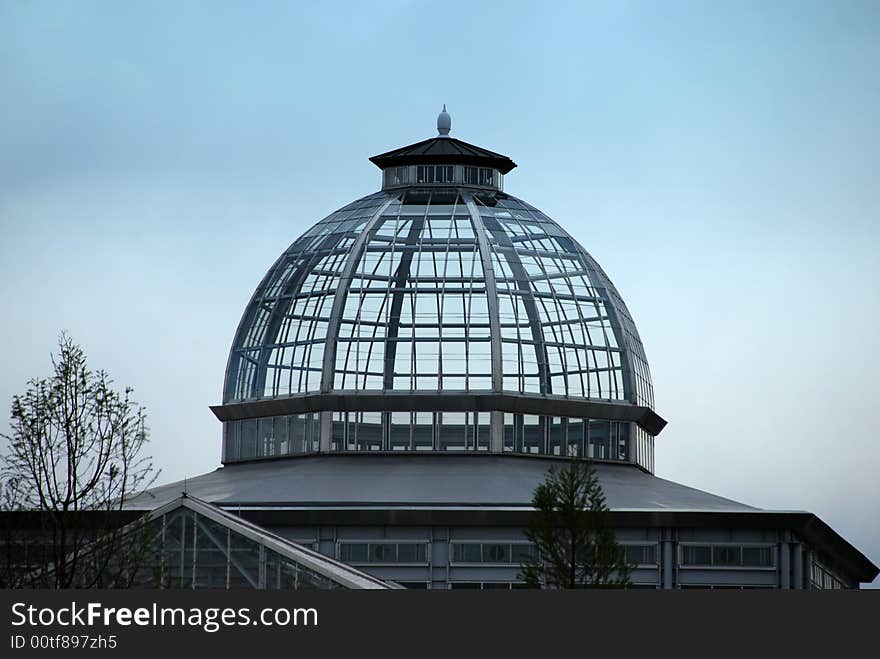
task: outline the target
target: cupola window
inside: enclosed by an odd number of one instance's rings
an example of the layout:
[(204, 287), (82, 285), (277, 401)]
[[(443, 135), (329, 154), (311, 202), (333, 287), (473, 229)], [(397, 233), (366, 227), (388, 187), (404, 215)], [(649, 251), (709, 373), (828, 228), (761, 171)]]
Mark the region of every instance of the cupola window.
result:
[(453, 183), (454, 179), (454, 168), (450, 165), (440, 165), (436, 166), (417, 166), (417, 183)]
[(463, 167), (463, 181), (465, 185), (494, 186), (495, 171), (490, 168), (468, 167)]

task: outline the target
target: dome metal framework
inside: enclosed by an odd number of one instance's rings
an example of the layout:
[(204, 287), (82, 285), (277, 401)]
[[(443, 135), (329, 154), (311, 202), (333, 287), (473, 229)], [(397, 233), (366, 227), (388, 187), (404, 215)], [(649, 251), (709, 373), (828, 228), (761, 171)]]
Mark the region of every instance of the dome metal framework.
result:
[(542, 211), (502, 191), (502, 176), (516, 166), (509, 158), (447, 136), (441, 135), (370, 159), (383, 170), (383, 190), (348, 204), (316, 224), (286, 250), (265, 275), (247, 307), (235, 337), (227, 369), (223, 405), (212, 408), (225, 425), (224, 462), (332, 451), (463, 451), (567, 456), (631, 462), (653, 472), (653, 439), (666, 423), (653, 411), (653, 395), (648, 363), (632, 317), (609, 278), (585, 249)]

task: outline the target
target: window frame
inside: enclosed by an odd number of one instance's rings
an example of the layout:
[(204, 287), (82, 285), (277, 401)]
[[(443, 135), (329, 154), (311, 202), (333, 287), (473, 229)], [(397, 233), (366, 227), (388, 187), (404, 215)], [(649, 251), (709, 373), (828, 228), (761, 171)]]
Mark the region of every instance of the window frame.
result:
[[(336, 559), (344, 562), (349, 565), (356, 566), (366, 565), (373, 566), (430, 566), (432, 557), (431, 551), (433, 543), (429, 540), (395, 539), (391, 538), (387, 539), (372, 538), (370, 539), (342, 539), (336, 541), (335, 555)], [(371, 545), (387, 545), (390, 544), (397, 545), (396, 554), (399, 558), (399, 545), (420, 545), (425, 547), (425, 561), (406, 561), (402, 562), (398, 560), (388, 561), (374, 561), (370, 559), (371, 553)], [(367, 546), (367, 561), (348, 561), (342, 558), (342, 546), (351, 544), (358, 545), (363, 544)]]
[[(747, 571), (772, 571), (777, 569), (778, 561), (778, 549), (776, 544), (771, 542), (709, 542), (689, 541), (678, 543), (676, 564), (679, 569), (692, 570), (724, 570)], [(763, 566), (742, 565), (743, 548), (767, 548), (771, 550), (770, 557), (771, 565)], [(684, 564), (684, 553), (687, 547), (708, 547), (710, 551), (710, 564)], [(716, 564), (715, 559), (715, 548), (729, 548), (735, 547), (740, 549), (740, 564)]]

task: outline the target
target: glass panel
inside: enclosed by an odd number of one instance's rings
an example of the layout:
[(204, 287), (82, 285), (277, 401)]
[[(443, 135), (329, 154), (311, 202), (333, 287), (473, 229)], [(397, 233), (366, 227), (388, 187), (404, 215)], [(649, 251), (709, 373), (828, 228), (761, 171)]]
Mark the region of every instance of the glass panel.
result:
[(391, 450), (410, 450), (411, 446), (411, 412), (393, 412), (389, 414), (390, 420), (389, 442)]
[(564, 419), (560, 417), (551, 417), (548, 430), (548, 444), (549, 454), (554, 455), (563, 455), (566, 444)]
[(289, 417), (285, 416), (281, 416), (274, 419), (274, 427), (275, 455), (287, 455), (290, 451), (288, 439)]
[(721, 566), (738, 566), (742, 564), (741, 555), (741, 547), (723, 546), (717, 546), (713, 548), (713, 564)]
[(707, 546), (696, 546), (691, 545), (682, 547), (682, 565), (711, 565), (711, 547)]
[(743, 547), (742, 552), (742, 562), (743, 566), (756, 567), (771, 567), (773, 563), (771, 547)]
[(515, 564), (520, 564), (532, 558), (536, 553), (534, 545), (528, 544), (513, 544), (511, 547), (511, 562)]
[(186, 521), (191, 516), (185, 511), (178, 510), (165, 515), (165, 521), (163, 555), (162, 583), (170, 588), (182, 588), (189, 587), (191, 580), (187, 580), (188, 574), (185, 569), (184, 550), (187, 535), (191, 536), (186, 529)]
[(460, 562), (477, 563), (481, 562), (481, 545), (478, 543), (455, 543), (452, 545), (453, 549), (453, 562)]
[(426, 563), (426, 545), (422, 543), (417, 544), (413, 543), (402, 543), (398, 545), (398, 562), (403, 563), (409, 562), (412, 563)]
[(346, 543), (340, 545), (340, 559), (344, 562), (366, 562), (368, 559), (368, 547), (367, 543)]
[(586, 424), (585, 420), (575, 418), (573, 419), (569, 418), (567, 426), (568, 455), (573, 456), (582, 457), (586, 455), (585, 448), (585, 440)]
[(290, 452), (294, 454), (308, 452), (308, 444), (306, 436), (306, 418), (302, 415), (294, 415), (290, 417), (290, 427), (289, 431), (290, 435), (289, 441), (290, 445)]
[(610, 426), (609, 421), (597, 420), (590, 420), (588, 423), (589, 445), (589, 450), (588, 457), (599, 459), (611, 459)]
[(371, 543), (369, 550), (369, 560), (372, 562), (396, 562), (397, 558), (397, 545), (392, 543), (385, 543), (377, 544)]
[(240, 431), (241, 421), (231, 421), (224, 424), (224, 428), (226, 432), (226, 460), (237, 460), (240, 456)]
[(274, 428), (273, 417), (263, 418), (258, 420), (258, 455), (261, 457), (270, 457), (274, 455)]
[(417, 450), (431, 450), (433, 447), (433, 438), (434, 432), (433, 413), (427, 412), (417, 412), (412, 414), (414, 415), (414, 424), (412, 430), (413, 449)]
[(482, 547), (482, 554), (483, 562), (498, 563), (511, 563), (510, 544), (484, 544)]
[(357, 439), (358, 449), (364, 451), (377, 451), (382, 449), (382, 414), (379, 412), (366, 412), (362, 413), (358, 413), (359, 419)]
[(195, 588), (227, 588), (227, 546), (229, 529), (203, 516), (196, 515), (197, 553), (195, 564)]
[(475, 420), (476, 445), (477, 451), (488, 451), (490, 447), (491, 417), (489, 413), (475, 413), (473, 416)]
[(526, 453), (545, 453), (544, 440), (544, 421), (545, 417), (540, 417), (533, 415), (524, 415), (523, 420), (523, 442), (522, 451)]
[(229, 588), (260, 588), (260, 548), (259, 544), (235, 532), (230, 531), (230, 555)]
[(245, 459), (256, 457), (257, 435), (257, 420), (253, 419), (246, 419), (242, 421), (242, 435), (241, 458)]
[(641, 565), (645, 564), (656, 565), (656, 545), (629, 545), (625, 547), (625, 554), (626, 562), (631, 565)]
[(346, 426), (346, 417), (345, 413), (339, 412), (334, 412), (332, 415), (331, 428), (331, 435), (332, 447), (334, 451), (341, 451), (346, 449), (346, 442), (345, 438)]
[(463, 450), (467, 447), (465, 443), (466, 437), (466, 433), (465, 422), (466, 414), (462, 412), (444, 412), (436, 414), (440, 421), (439, 432), (439, 444), (440, 450)]

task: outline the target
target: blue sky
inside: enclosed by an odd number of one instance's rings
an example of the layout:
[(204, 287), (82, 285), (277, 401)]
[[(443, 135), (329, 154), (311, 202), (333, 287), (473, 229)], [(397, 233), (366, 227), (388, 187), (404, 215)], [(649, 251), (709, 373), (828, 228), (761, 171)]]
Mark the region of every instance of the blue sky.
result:
[(0, 298), (6, 311), (0, 329), (0, 404), (6, 405), (30, 377), (47, 373), (58, 333), (65, 328), (119, 384), (131, 385), (149, 412), (153, 453), (166, 482), (212, 470), (219, 462), (220, 426), (207, 407), (219, 402), (227, 353), (243, 308), (270, 263), (306, 228), (338, 207), (379, 187), (379, 174), (366, 157), (431, 136), (442, 102), (452, 112), (454, 136), (509, 155), (520, 165), (504, 182), (507, 190), (541, 208), (568, 229), (603, 266), (628, 301), (651, 361), (659, 411), (670, 423), (656, 441), (656, 474), (764, 508), (813, 511), (880, 564), (880, 445), (876, 438), (880, 245), (880, 4), (870, 2), (350, 3), (47, 2), (0, 0)]

